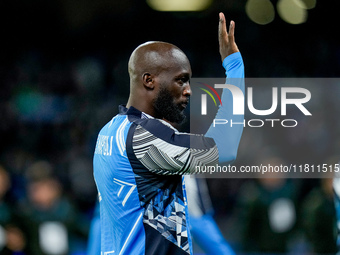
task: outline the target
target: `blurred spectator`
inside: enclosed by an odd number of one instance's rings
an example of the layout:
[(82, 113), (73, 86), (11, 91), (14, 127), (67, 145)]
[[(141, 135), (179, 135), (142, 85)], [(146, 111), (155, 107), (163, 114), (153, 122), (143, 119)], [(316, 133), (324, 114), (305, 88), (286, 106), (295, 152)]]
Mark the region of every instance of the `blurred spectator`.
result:
[(303, 214), (302, 216), (305, 230), (307, 237), (310, 242), (312, 250), (315, 254), (335, 254), (337, 250), (336, 243), (336, 215), (335, 208), (333, 200), (333, 179), (329, 178), (324, 178), (326, 179), (321, 179), (321, 185), (310, 192), (306, 199), (304, 203)]
[(6, 198), (6, 194), (10, 188), (10, 179), (9, 175), (5, 169), (1, 166), (0, 167), (0, 225), (3, 225), (9, 222), (11, 218), (11, 211), (9, 206), (7, 203)]
[[(297, 222), (296, 201), (296, 189), (291, 180), (285, 178), (278, 173), (271, 173), (262, 178), (254, 180), (250, 180), (242, 186), (240, 192), (238, 213), (239, 225), (242, 229), (242, 244), (243, 250), (247, 252), (280, 253), (287, 253), (289, 250), (288, 246)], [(272, 158), (263, 164), (280, 165), (282, 161), (278, 158)]]
[(23, 215), (28, 238), (28, 242), (29, 254), (36, 255), (54, 255), (71, 254), (79, 249), (77, 245), (82, 239), (85, 240), (88, 229), (88, 224), (76, 210), (69, 200), (63, 195), (61, 184), (53, 174), (53, 170), (51, 166), (48, 162), (36, 162), (27, 170), (28, 183), (27, 185), (28, 199), (20, 204), (20, 210)]
[(21, 229), (14, 224), (11, 224), (6, 226), (6, 246), (1, 253), (1, 254), (6, 255), (27, 255), (31, 254), (27, 251), (27, 242), (26, 237)]
[(5, 169), (0, 165), (0, 254), (25, 254), (26, 242), (26, 238), (23, 233), (19, 226), (21, 221), (16, 217), (13, 209), (9, 202), (7, 202), (6, 195), (10, 188), (11, 184), (9, 175)]

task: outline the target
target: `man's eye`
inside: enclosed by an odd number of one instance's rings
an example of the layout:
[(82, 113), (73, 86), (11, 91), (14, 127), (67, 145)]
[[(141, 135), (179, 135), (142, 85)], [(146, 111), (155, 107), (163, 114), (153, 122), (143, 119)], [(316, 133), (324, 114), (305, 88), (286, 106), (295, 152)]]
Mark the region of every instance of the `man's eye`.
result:
[(184, 77), (182, 78), (181, 78), (178, 80), (182, 83), (186, 83), (188, 80), (188, 79)]

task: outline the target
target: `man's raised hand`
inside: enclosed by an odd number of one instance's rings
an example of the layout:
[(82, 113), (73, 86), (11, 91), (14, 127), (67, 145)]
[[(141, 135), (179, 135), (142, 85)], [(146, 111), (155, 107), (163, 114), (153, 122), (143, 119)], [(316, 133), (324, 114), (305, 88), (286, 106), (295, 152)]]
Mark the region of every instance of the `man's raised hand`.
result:
[(226, 26), (226, 22), (224, 14), (222, 13), (223, 12), (219, 13), (219, 27), (218, 31), (219, 35), (219, 49), (222, 61), (228, 56), (236, 52), (240, 52), (235, 42), (234, 32), (235, 30), (235, 22), (233, 21), (230, 22), (229, 30), (229, 34), (228, 34)]

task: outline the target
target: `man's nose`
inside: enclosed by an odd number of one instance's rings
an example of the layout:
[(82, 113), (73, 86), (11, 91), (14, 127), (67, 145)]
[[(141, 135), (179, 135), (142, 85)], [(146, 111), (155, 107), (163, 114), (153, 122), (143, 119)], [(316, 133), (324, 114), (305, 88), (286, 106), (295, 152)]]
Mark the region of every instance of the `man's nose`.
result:
[(191, 96), (192, 91), (191, 90), (190, 84), (188, 81), (184, 88), (183, 93), (184, 96)]

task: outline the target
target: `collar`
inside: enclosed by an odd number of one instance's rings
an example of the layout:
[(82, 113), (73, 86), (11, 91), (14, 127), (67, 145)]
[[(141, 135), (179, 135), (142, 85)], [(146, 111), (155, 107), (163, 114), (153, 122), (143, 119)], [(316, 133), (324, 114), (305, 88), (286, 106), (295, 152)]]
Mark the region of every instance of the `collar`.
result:
[[(132, 115), (137, 117), (141, 119), (156, 119), (150, 115), (140, 111), (132, 106), (131, 106), (128, 108), (126, 108), (126, 105), (119, 105), (119, 113), (123, 115)], [(177, 134), (178, 132), (178, 130), (169, 123), (164, 120), (158, 119), (160, 121), (165, 125), (169, 127), (175, 131)]]
[(125, 115), (131, 115), (135, 116), (139, 118), (146, 119), (153, 119), (155, 118), (150, 115), (140, 111), (132, 106), (131, 106), (128, 108), (126, 108), (126, 105), (119, 105), (119, 113)]

